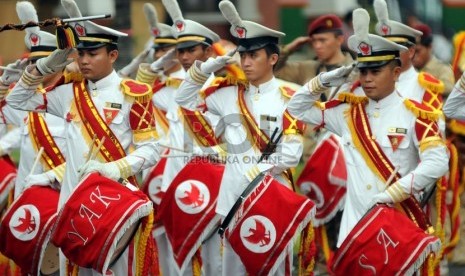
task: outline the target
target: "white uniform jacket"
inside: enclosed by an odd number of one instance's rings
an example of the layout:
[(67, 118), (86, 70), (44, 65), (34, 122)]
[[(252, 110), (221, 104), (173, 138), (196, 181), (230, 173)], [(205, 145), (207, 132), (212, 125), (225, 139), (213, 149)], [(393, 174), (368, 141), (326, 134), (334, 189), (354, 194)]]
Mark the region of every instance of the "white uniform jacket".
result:
[[(411, 111), (406, 108), (403, 97), (395, 90), (392, 94), (377, 102), (369, 99), (365, 107), (372, 133), (372, 137), (380, 146), (393, 165), (399, 168), (399, 174), (403, 177), (397, 182), (405, 194), (417, 194), (440, 177), (445, 174), (448, 168), (448, 155), (445, 147), (439, 135), (436, 123), (430, 120), (428, 125), (423, 125)], [(359, 150), (354, 143), (352, 135), (348, 125), (348, 111), (351, 104), (343, 103), (329, 109), (322, 109), (315, 104), (319, 98), (319, 94), (309, 92), (309, 85), (305, 85), (296, 93), (290, 101), (288, 107), (289, 112), (297, 118), (309, 123), (320, 125), (324, 123), (325, 128), (341, 137), (348, 172), (347, 187), (347, 193), (337, 246), (339, 247), (355, 225), (367, 211), (373, 196), (385, 190), (386, 185), (370, 168)], [(395, 141), (400, 141), (394, 151), (392, 136), (400, 137)], [(435, 142), (431, 144), (429, 137), (423, 137), (426, 135), (433, 137)], [(424, 133), (415, 129), (427, 129)]]
[[(241, 111), (238, 104), (238, 86), (228, 86), (219, 89), (205, 99), (206, 108), (213, 114), (220, 117), (219, 125), (224, 126), (224, 132), (223, 141), (227, 143), (227, 154), (226, 165), (220, 188), (218, 201), (216, 210), (218, 214), (226, 216), (242, 192), (249, 183), (244, 175), (256, 166), (261, 154), (260, 150), (251, 143), (247, 136), (248, 131), (246, 125), (241, 119)], [(251, 85), (244, 91), (245, 102), (253, 118), (260, 128), (270, 137), (274, 130), (278, 128), (278, 135), (283, 129), (283, 116), (288, 100), (283, 95), (277, 81), (274, 77), (258, 87)], [(259, 166), (259, 170), (270, 169), (277, 179), (284, 183), (288, 184), (281, 174), (285, 170), (296, 166), (300, 159), (303, 147), (301, 135), (285, 134), (279, 143), (275, 153), (269, 156), (266, 166)], [(189, 73), (179, 89), (176, 98), (177, 103), (187, 109), (196, 110), (200, 104), (198, 94), (206, 78), (205, 74), (200, 72), (196, 74), (203, 74), (203, 81), (195, 79)], [(193, 70), (199, 71), (199, 65), (197, 61), (191, 68), (189, 72)]]
[(465, 78), (463, 75), (457, 82), (454, 87), (451, 93), (448, 97), (445, 104), (444, 103), (443, 111), (446, 117), (453, 119), (465, 120)]
[[(85, 136), (86, 130), (74, 103), (73, 83), (61, 85), (56, 87), (45, 94), (36, 93), (36, 88), (43, 77), (38, 77), (26, 72), (7, 97), (8, 104), (15, 108), (25, 110), (33, 110), (50, 113), (65, 119), (66, 137), (67, 141), (66, 148), (66, 170), (61, 190), (59, 206), (62, 206), (79, 182), (78, 170), (84, 163), (88, 154), (90, 141), (86, 140)], [(123, 170), (129, 170), (134, 174), (155, 164), (159, 159), (159, 151), (154, 138), (141, 141), (134, 140), (134, 134), (130, 126), (129, 117), (132, 105), (131, 99), (122, 92), (120, 87), (122, 80), (115, 71), (97, 82), (86, 81), (86, 87), (97, 110), (102, 118), (105, 118), (104, 109), (110, 106), (120, 109), (108, 126), (118, 139), (121, 145), (127, 154), (124, 160), (127, 167)], [(135, 150), (129, 153), (129, 146), (134, 144)]]
[[(39, 162), (34, 171), (31, 172), (33, 164), (37, 156), (40, 145), (37, 145), (37, 148), (33, 146), (32, 138), (28, 128), (29, 118), (28, 113), (23, 111), (14, 109), (10, 105), (6, 105), (1, 108), (0, 115), (0, 123), (12, 124), (18, 127), (18, 131), (20, 135), (16, 138), (20, 143), (20, 156), (17, 175), (15, 182), (15, 191), (14, 198), (18, 197), (22, 191), (25, 183), (25, 177), (31, 173), (34, 174), (39, 174), (49, 170)], [(64, 156), (66, 156), (66, 150), (65, 127), (64, 121), (62, 118), (49, 114), (42, 114), (43, 117), (49, 131), (59, 149)], [(57, 177), (57, 179), (61, 179), (61, 177)]]

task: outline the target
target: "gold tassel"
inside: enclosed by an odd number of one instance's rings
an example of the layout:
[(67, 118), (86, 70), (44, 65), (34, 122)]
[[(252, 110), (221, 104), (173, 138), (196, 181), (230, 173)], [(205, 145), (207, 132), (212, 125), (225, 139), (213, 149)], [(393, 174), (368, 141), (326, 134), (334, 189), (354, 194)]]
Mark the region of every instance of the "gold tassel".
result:
[(319, 227), (320, 229), (322, 243), (322, 247), (323, 253), (325, 257), (326, 262), (328, 262), (330, 257), (330, 250), (329, 245), (326, 228), (323, 224), (322, 226)]
[(415, 103), (408, 99), (404, 100), (405, 105), (417, 118), (426, 119), (433, 121), (437, 121), (441, 115), (441, 112), (437, 110), (430, 110), (432, 111), (422, 109), (422, 108), (415, 105)]
[(436, 203), (437, 219), (435, 231), (435, 236), (439, 238), (441, 242), (441, 246), (440, 250), (438, 254), (435, 258), (434, 260), (433, 267), (434, 268), (438, 267), (441, 260), (443, 256), (443, 252), (445, 247), (445, 232), (443, 226), (444, 226), (444, 222), (442, 219), (442, 208), (443, 210), (442, 202), (442, 198), (445, 192), (446, 188), (442, 184), (442, 178), (440, 178), (437, 182), (436, 198), (435, 199)]
[(59, 49), (73, 48), (77, 46), (79, 43), (79, 39), (77, 34), (73, 28), (67, 24), (63, 24), (59, 21), (58, 21), (56, 29), (56, 35), (57, 45)]
[(357, 104), (362, 103), (364, 104), (368, 102), (368, 98), (364, 96), (357, 96), (352, 93), (349, 93), (343, 92), (338, 94), (338, 99), (344, 102), (352, 104)]
[(136, 275), (145, 275), (149, 268), (151, 264), (146, 262), (146, 251), (148, 240), (151, 236), (152, 231), (154, 222), (154, 211), (152, 210), (148, 216), (143, 219), (146, 220), (142, 223), (141, 228), (137, 231), (141, 231), (137, 245), (137, 256)]
[(202, 275), (201, 270), (202, 266), (201, 255), (200, 250), (202, 249), (199, 248), (194, 255), (192, 259), (192, 268), (193, 276), (200, 276)]
[[(299, 275), (312, 275), (314, 270), (315, 262), (315, 254), (316, 254), (315, 250), (316, 248), (314, 242), (314, 231), (313, 224), (309, 223), (306, 228), (302, 232), (301, 239), (301, 248), (299, 254)], [(312, 250), (312, 244), (313, 246), (313, 253)]]

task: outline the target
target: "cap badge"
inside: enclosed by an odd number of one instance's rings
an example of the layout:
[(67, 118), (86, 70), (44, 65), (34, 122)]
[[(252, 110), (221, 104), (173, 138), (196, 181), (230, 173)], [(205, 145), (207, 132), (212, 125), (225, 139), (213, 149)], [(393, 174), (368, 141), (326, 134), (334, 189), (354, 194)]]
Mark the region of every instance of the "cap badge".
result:
[(236, 33), (238, 38), (245, 38), (246, 36), (246, 34), (247, 30), (243, 27), (237, 26), (235, 27), (235, 31)]
[(185, 27), (185, 25), (183, 21), (179, 20), (175, 22), (175, 26), (177, 31), (180, 32), (184, 31)]
[(76, 33), (77, 31), (78, 36), (84, 36), (86, 35), (85, 30), (85, 29), (82, 25), (78, 24), (76, 24), (75, 27)]
[(387, 35), (390, 34), (390, 27), (388, 25), (384, 24), (381, 26), (381, 33), (382, 31), (383, 35)]
[(32, 46), (38, 46), (40, 42), (40, 37), (36, 34), (34, 33), (30, 35), (29, 39)]
[(333, 24), (332, 20), (328, 19), (326, 21), (326, 25), (329, 29), (330, 28), (334, 25)]
[(152, 27), (152, 35), (156, 37), (160, 35), (160, 30), (158, 28), (154, 27), (153, 29)]
[(358, 47), (358, 48), (363, 56), (371, 55), (371, 45), (368, 44), (364, 42), (361, 42)]

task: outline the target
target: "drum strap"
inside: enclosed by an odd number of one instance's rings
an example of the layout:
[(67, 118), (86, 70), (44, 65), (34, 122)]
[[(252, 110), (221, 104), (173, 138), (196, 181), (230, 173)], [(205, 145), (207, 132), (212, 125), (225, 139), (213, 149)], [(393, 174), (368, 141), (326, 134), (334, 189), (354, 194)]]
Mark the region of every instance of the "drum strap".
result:
[(252, 114), (247, 107), (244, 95), (245, 89), (244, 85), (238, 85), (238, 103), (240, 112), (242, 116), (242, 120), (244, 120), (247, 131), (248, 132), (247, 139), (251, 140), (251, 144), (259, 149), (263, 152), (267, 146), (269, 142), (269, 138), (266, 133), (262, 131), (259, 127)]
[[(374, 173), (381, 179), (386, 182), (395, 169), (394, 166), (386, 155), (381, 147), (372, 137), (373, 137), (369, 123), (368, 117), (366, 113), (364, 103), (352, 104), (349, 112), (348, 123), (354, 143), (372, 171)], [(401, 206), (407, 216), (418, 226), (424, 230), (430, 230), (431, 224), (414, 196), (410, 196), (409, 198), (400, 203)], [(392, 182), (386, 185), (390, 185), (402, 177), (398, 172)]]
[(165, 133), (168, 133), (169, 127), (169, 123), (167, 118), (166, 117), (166, 112), (158, 108), (154, 105), (153, 104), (153, 109), (157, 125), (161, 126), (161, 127)]
[(200, 145), (204, 147), (211, 147), (219, 144), (219, 142), (212, 127), (200, 111), (193, 111), (180, 107), (180, 117), (184, 121), (184, 125), (186, 126), (189, 133), (198, 143)]
[(48, 128), (47, 124), (42, 115), (36, 112), (29, 112), (29, 121), (28, 126), (31, 140), (34, 147), (37, 152), (41, 146), (45, 149), (41, 157), (42, 164), (50, 170), (55, 168), (64, 163), (65, 159), (60, 149), (57, 145), (55, 141)]
[[(88, 137), (93, 137), (94, 133), (98, 138), (95, 143), (100, 141), (104, 137), (106, 137), (103, 145), (100, 150), (100, 154), (104, 159), (107, 162), (115, 161), (125, 157), (126, 153), (123, 147), (104, 119), (103, 119), (95, 106), (85, 85), (85, 80), (78, 82), (74, 82), (73, 86), (75, 103), (83, 124), (88, 135)], [(137, 182), (135, 178), (131, 176), (128, 180), (135, 185)]]

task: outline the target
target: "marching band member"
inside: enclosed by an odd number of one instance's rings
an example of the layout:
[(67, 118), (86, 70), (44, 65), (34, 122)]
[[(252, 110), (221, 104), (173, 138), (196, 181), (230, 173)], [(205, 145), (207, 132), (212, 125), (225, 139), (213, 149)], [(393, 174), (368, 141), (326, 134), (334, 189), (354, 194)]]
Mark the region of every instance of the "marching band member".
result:
[[(117, 31), (85, 20), (74, 24), (74, 28), (79, 36), (80, 42), (77, 46), (78, 54), (77, 60), (83, 79), (54, 87), (45, 94), (37, 93), (36, 88), (45, 76), (61, 71), (72, 61), (67, 58), (74, 49), (57, 49), (48, 57), (41, 59), (34, 65), (28, 66), (19, 81), (7, 97), (7, 102), (13, 107), (24, 110), (33, 110), (37, 112), (47, 112), (63, 118), (66, 126), (65, 136), (66, 136), (67, 163), (58, 206), (63, 206), (83, 175), (93, 172), (98, 172), (102, 175), (113, 180), (128, 179), (134, 181), (133, 175), (157, 162), (159, 155), (155, 140), (157, 136), (152, 110), (151, 96), (152, 92), (149, 86), (134, 81), (121, 79), (113, 69), (113, 65), (118, 56), (117, 38), (127, 35)], [(116, 274), (126, 274), (135, 272), (135, 257), (129, 246), (111, 269)], [(96, 142), (100, 142), (105, 136), (105, 141), (98, 154), (97, 161), (92, 160), (85, 163), (90, 142), (96, 134)], [(60, 273), (66, 274), (65, 259), (60, 255)], [(80, 268), (80, 274), (97, 274), (90, 269)], [(129, 153), (130, 145), (135, 145), (135, 150)]]
[(444, 105), (443, 109), (445, 116), (451, 119), (465, 120), (465, 113), (462, 107), (465, 103), (465, 71), (460, 78), (456, 83), (451, 93), (448, 97)]
[[(384, 37), (389, 40), (405, 47), (409, 50), (400, 53), (401, 67), (401, 74), (397, 82), (396, 88), (401, 93), (403, 97), (411, 99), (423, 103), (441, 113), (443, 104), (442, 97), (444, 90), (444, 83), (435, 77), (425, 72), (418, 73), (413, 66), (412, 61), (415, 54), (415, 46), (422, 34), (422, 32), (396, 21), (389, 19), (387, 7), (385, 0), (375, 0), (373, 4), (378, 21), (375, 28), (377, 34)], [(440, 118), (439, 125), (443, 134), (445, 130), (444, 118)]]
[(425, 24), (418, 24), (413, 26), (417, 30), (421, 31), (422, 33), (421, 37), (417, 39), (415, 47), (415, 54), (412, 61), (414, 68), (421, 72), (424, 71), (436, 77), (444, 83), (444, 96), (447, 97), (452, 90), (454, 85), (455, 80), (453, 71), (450, 64), (445, 63), (437, 58), (433, 53), (433, 36), (431, 28)]
[[(61, 182), (64, 172), (65, 154), (66, 156), (64, 132), (65, 130), (64, 119), (50, 114), (40, 114), (33, 112), (28, 113), (13, 109), (8, 105), (3, 105), (1, 113), (4, 121), (21, 127), (21, 151), (19, 163), (18, 174), (16, 181), (15, 198), (27, 187), (33, 184), (51, 185), (56, 181)], [(3, 85), (8, 85), (13, 83), (21, 78), (18, 70), (28, 63), (34, 63), (41, 59), (51, 54), (56, 48), (56, 37), (49, 33), (40, 30), (39, 27), (26, 28), (25, 44), (30, 50), (28, 60), (18, 61), (12, 66), (6, 66), (12, 70), (6, 69), (2, 78)], [(17, 3), (17, 13), (23, 23), (34, 21), (38, 21), (36, 10), (30, 2), (23, 1)], [(46, 93), (46, 87), (50, 86), (56, 82), (61, 76), (61, 72), (45, 78), (40, 84), (41, 88), (36, 93), (42, 94)], [(40, 147), (44, 147), (44, 153), (41, 159), (41, 166), (38, 166), (34, 172), (31, 171), (34, 160)], [(46, 173), (41, 176), (35, 174)]]
[[(208, 111), (221, 117), (226, 125), (224, 139), (227, 144), (227, 153), (234, 161), (226, 162), (225, 170), (221, 184), (216, 210), (222, 217), (226, 215), (243, 189), (261, 171), (271, 171), (274, 176), (285, 185), (289, 185), (289, 181), (283, 173), (286, 169), (296, 166), (302, 153), (302, 126), (285, 111), (288, 97), (288, 90), (280, 88), (273, 75), (273, 67), (277, 62), (279, 54), (278, 41), (284, 34), (265, 27), (254, 22), (246, 21), (236, 18), (231, 29), (231, 34), (239, 40), (238, 51), (241, 57), (241, 66), (247, 77), (248, 85), (243, 82), (226, 78), (222, 83), (218, 83), (210, 89), (205, 90), (205, 103)], [(197, 61), (190, 67), (189, 71), (176, 96), (177, 103), (184, 108), (194, 111), (198, 110), (199, 100), (198, 93), (211, 74), (221, 69), (229, 62), (229, 55), (209, 59), (205, 62)], [(245, 270), (240, 259), (228, 243), (224, 240), (223, 259), (223, 275), (243, 275)], [(278, 151), (271, 153), (267, 164), (257, 163), (269, 138), (275, 129), (284, 133), (284, 139), (278, 143)], [(285, 266), (289, 264), (290, 258), (286, 258), (286, 265), (282, 265), (278, 273), (284, 273)], [(221, 1), (220, 6), (225, 3), (230, 5), (230, 1)], [(244, 177), (237, 181), (240, 174)], [(228, 10), (235, 10), (234, 6)]]
[[(289, 112), (298, 118), (310, 123), (321, 125), (342, 138), (347, 169), (347, 193), (338, 242), (339, 247), (357, 223), (374, 203), (400, 203), (422, 230), (427, 231), (430, 225), (417, 201), (421, 192), (429, 188), (430, 184), (445, 174), (448, 168), (448, 155), (436, 121), (438, 116), (431, 108), (409, 99), (404, 98), (395, 88), (395, 83), (401, 72), (401, 52), (407, 52), (407, 48), (376, 35), (368, 34), (369, 16), (365, 10), (358, 9), (353, 12), (355, 34), (349, 38), (349, 47), (357, 53), (357, 66), (360, 71), (360, 83), (366, 97), (358, 97), (353, 94), (343, 93), (335, 100), (324, 103), (317, 102), (321, 94), (327, 87), (338, 86), (345, 82), (351, 66), (342, 67), (327, 73), (322, 73), (303, 86), (292, 98), (288, 106)], [(392, 174), (395, 181), (386, 183)], [(372, 264), (374, 269), (380, 264)]]
[[(185, 73), (196, 60), (205, 60), (214, 54), (212, 45), (220, 40), (218, 35), (206, 27), (192, 20), (184, 19), (176, 1), (163, 1), (164, 6), (172, 18), (174, 25), (168, 28), (164, 24), (158, 23), (160, 39), (156, 38), (157, 45), (164, 46), (162, 42), (172, 42), (166, 40), (171, 34), (176, 40), (175, 49), (170, 49), (149, 66), (142, 64), (139, 69), (136, 79), (152, 85), (155, 81), (153, 103), (160, 113), (164, 113), (169, 127), (165, 141), (169, 143), (170, 149), (162, 179), (161, 192), (167, 192), (173, 180), (191, 159), (181, 156), (183, 152), (174, 149), (180, 149), (190, 153), (197, 147), (196, 138), (189, 133), (188, 126), (198, 122), (190, 122), (200, 117), (196, 115), (187, 115), (186, 110), (182, 110), (175, 101), (175, 97), (180, 84), (185, 77)], [(201, 251), (203, 271), (208, 275), (216, 275), (221, 273), (220, 239), (215, 236), (202, 245)], [(218, 119), (208, 114), (203, 114), (199, 116), (208, 123), (202, 125), (202, 129), (211, 129)], [(183, 274), (192, 274), (192, 264), (181, 269)], [(205, 147), (216, 145), (216, 136), (208, 140), (213, 144), (201, 145)], [(164, 255), (168, 260), (173, 258), (171, 250)], [(170, 273), (176, 273), (174, 265), (169, 265)]]

